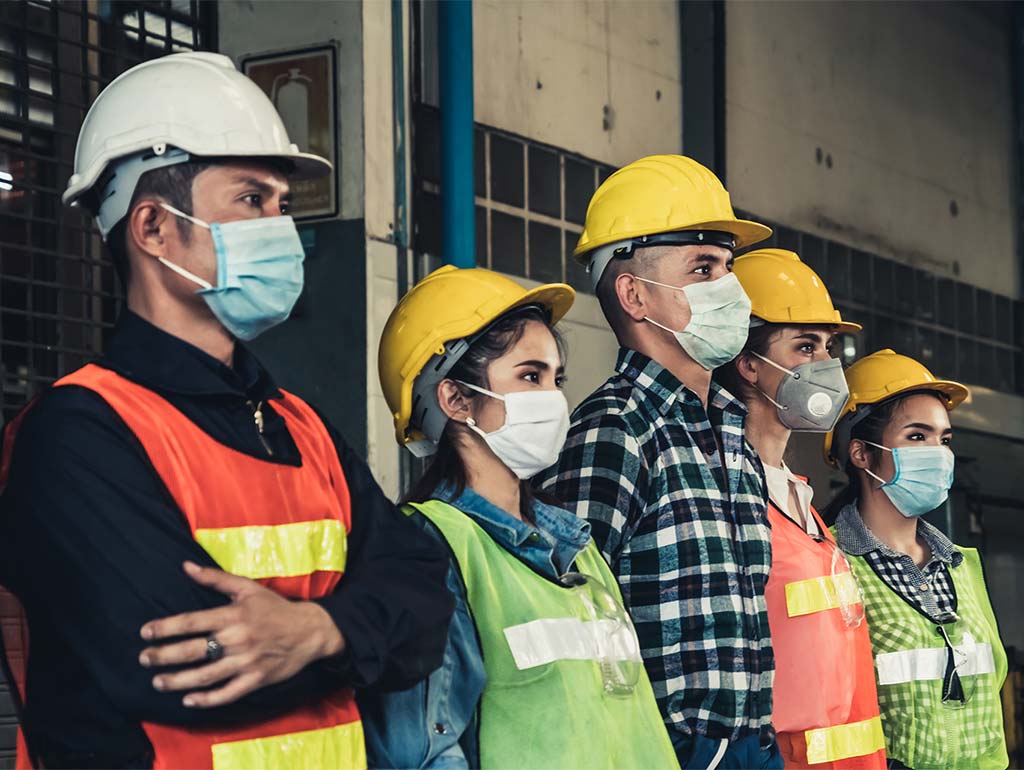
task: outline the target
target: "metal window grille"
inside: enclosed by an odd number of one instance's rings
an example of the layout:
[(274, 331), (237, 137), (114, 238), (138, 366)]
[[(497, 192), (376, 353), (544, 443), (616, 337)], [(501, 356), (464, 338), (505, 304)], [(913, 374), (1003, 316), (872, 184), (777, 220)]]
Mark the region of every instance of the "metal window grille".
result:
[(119, 289), (109, 259), (90, 218), (81, 211), (63, 207), (59, 198), (72, 170), (77, 133), (88, 106), (112, 79), (138, 62), (174, 52), (214, 48), (215, 18), (214, 4), (192, 0), (162, 0), (158, 2), (126, 2), (115, 0), (23, 0), (0, 3), (0, 411), (9, 420), (30, 398), (58, 378), (101, 354), (119, 306)]
[[(592, 292), (587, 273), (571, 257), (582, 228), (587, 204), (596, 187), (613, 171), (611, 167), (578, 154), (478, 123), (475, 132), (476, 255), (479, 266), (544, 282), (565, 281), (580, 291)], [(440, 141), (437, 45), (437, 3), (432, 0), (413, 0), (412, 24), (413, 166), (413, 246), (428, 268), (443, 255), (440, 221)]]
[[(585, 270), (574, 261), (571, 255), (582, 229), (587, 203), (596, 188), (614, 169), (579, 155), (477, 123), (475, 134), (475, 197), (477, 265), (543, 282), (568, 282), (580, 291), (592, 292)], [(443, 252), (440, 224), (440, 138), (438, 109), (426, 104), (417, 104), (414, 111), (414, 244), (419, 253), (438, 258)]]
[[(61, 205), (60, 196), (72, 169), (77, 132), (89, 104), (114, 77), (138, 62), (174, 52), (215, 47), (215, 7), (195, 0), (165, 0), (158, 2), (21, 0), (0, 3), (0, 417), (10, 419), (30, 398), (58, 378), (101, 354), (115, 319), (120, 298), (114, 272), (90, 217)], [(0, 768), (13, 768), (17, 725), (11, 694), (0, 675)], [(0, 590), (0, 631), (10, 640), (18, 628)]]
[(771, 222), (739, 210), (736, 215), (767, 223), (775, 229), (772, 238), (754, 248), (775, 246), (796, 251), (820, 276), (844, 316), (865, 326), (859, 335), (843, 335), (842, 356), (846, 365), (867, 354), (886, 347), (918, 359), (939, 377), (946, 377), (1008, 393), (1024, 394), (1024, 302), (959, 281)]

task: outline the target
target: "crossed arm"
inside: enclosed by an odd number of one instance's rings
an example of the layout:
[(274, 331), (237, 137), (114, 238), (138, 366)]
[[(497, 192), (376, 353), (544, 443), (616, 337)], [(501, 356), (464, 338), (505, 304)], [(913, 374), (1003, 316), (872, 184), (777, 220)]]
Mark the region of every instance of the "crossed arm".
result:
[[(19, 434), (0, 520), (0, 579), (18, 594), (30, 615), (73, 652), (107, 701), (133, 719), (183, 725), (267, 718), (344, 685), (405, 688), (439, 665), (453, 602), (444, 585), (447, 562), (442, 552), (386, 500), (361, 460), (334, 436), (354, 504), (347, 572), (333, 594), (312, 602), (290, 601), (252, 581), (222, 572), (199, 545), (130, 431), (105, 404), (98, 410), (94, 395), (73, 387), (52, 391), (25, 421)], [(205, 661), (206, 637), (213, 633), (228, 653), (213, 665)]]

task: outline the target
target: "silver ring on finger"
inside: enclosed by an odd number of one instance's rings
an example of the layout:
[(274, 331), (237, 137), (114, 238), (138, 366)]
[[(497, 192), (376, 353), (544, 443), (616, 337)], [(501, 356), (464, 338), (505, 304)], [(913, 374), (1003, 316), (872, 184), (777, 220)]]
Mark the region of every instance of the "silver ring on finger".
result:
[(206, 652), (205, 655), (207, 661), (212, 662), (219, 660), (225, 656), (225, 647), (216, 639), (214, 635), (207, 636)]

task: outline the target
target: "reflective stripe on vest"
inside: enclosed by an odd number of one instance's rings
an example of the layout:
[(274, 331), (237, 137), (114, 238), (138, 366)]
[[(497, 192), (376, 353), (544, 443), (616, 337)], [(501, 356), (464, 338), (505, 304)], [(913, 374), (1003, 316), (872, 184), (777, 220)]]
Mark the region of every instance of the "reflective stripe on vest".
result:
[(978, 551), (957, 546), (963, 557), (960, 565), (947, 567), (957, 598), (957, 644), (970, 650), (960, 650), (971, 658), (970, 698), (952, 709), (943, 704), (943, 681), (950, 654), (942, 636), (936, 633), (936, 624), (887, 585), (863, 556), (848, 556), (864, 594), (868, 625), (875, 654), (875, 670), (879, 680), (878, 695), (888, 756), (914, 768), (942, 768), (946, 770), (1005, 770), (1009, 762), (999, 692), (1007, 673), (1007, 660), (987, 594)]
[[(602, 654), (601, 633), (603, 616), (597, 616), (597, 626), (576, 588), (546, 578), (498, 544), (469, 515), (440, 500), (409, 504), (407, 512), (418, 511), (435, 525), (447, 541), (465, 586), (467, 602), (480, 643), (487, 679), (478, 707), (479, 767), (560, 770), (567, 768), (633, 768), (678, 770), (679, 764), (642, 662), (612, 665), (637, 669), (636, 685), (627, 693), (610, 693), (603, 669), (605, 662), (592, 659)], [(616, 603), (621, 601), (618, 584), (592, 541), (577, 555), (571, 570), (582, 573), (609, 592)]]
[[(279, 464), (238, 452), (214, 440), (160, 395), (109, 370), (91, 364), (61, 380), (57, 386), (76, 385), (98, 393), (130, 429), (186, 521), (194, 538), (224, 570), (250, 578), (287, 599), (314, 600), (333, 593), (344, 572), (352, 502), (331, 434), (312, 408), (284, 390), (265, 407), (279, 414), (303, 461), (297, 466)], [(220, 769), (247, 768), (366, 768), (366, 757), (359, 714), (352, 690), (341, 687), (274, 716), (227, 725), (183, 726), (141, 722), (153, 749), (155, 770), (174, 768)]]
[(859, 603), (860, 597), (855, 577), (849, 571), (834, 575), (827, 575), (790, 583), (785, 586), (788, 617), (795, 617)]
[(252, 579), (306, 575), (319, 571), (344, 571), (347, 551), (347, 536), (343, 524), (335, 518), (270, 526), (248, 526), (213, 529), (197, 529), (194, 534), (196, 539), (223, 570)]
[(874, 661), (866, 623), (848, 624), (843, 606), (862, 607), (858, 581), (846, 569), (833, 538), (812, 506), (810, 514), (821, 529), (821, 540), (808, 536), (806, 529), (784, 515), (773, 503), (769, 505), (768, 518), (772, 528), (772, 566), (765, 592), (776, 665), (772, 722), (778, 732), (778, 742), (785, 766), (799, 768), (811, 766), (825, 770), (860, 770), (886, 767), (885, 744), (871, 724), (884, 729), (879, 720)]
[[(879, 654), (875, 658), (879, 685), (901, 684), (914, 681), (939, 680), (944, 678), (948, 662), (948, 651), (945, 647), (916, 649)], [(955, 646), (956, 652), (965, 659), (963, 665), (957, 667), (957, 672), (962, 676), (994, 673), (996, 669), (991, 643), (974, 643)]]
[(864, 721), (805, 731), (808, 764), (819, 764), (854, 757), (866, 756), (885, 748), (884, 735), (880, 717), (874, 717)]
[(551, 618), (537, 620), (503, 629), (518, 670), (525, 670), (560, 660), (622, 660), (642, 662), (637, 638), (630, 628), (623, 626), (616, 628), (616, 624), (611, 620), (585, 621), (575, 618)]
[(361, 768), (367, 765), (362, 727), (360, 721), (326, 728), (277, 736), (217, 744), (212, 746), (213, 770), (251, 770), (258, 768), (281, 770), (305, 770), (309, 768)]

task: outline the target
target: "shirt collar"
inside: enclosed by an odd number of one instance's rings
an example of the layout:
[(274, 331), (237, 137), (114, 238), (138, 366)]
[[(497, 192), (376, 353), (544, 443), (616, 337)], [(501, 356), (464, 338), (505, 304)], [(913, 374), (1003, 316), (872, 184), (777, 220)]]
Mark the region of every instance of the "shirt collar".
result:
[(963, 555), (948, 537), (937, 528), (921, 518), (918, 523), (918, 532), (928, 545), (932, 553), (933, 558), (953, 567), (958, 566), (963, 559)]
[[(616, 365), (616, 370), (644, 392), (660, 414), (667, 414), (676, 402), (682, 399), (684, 403), (700, 403), (698, 396), (690, 390), (669, 371), (663, 366), (647, 356), (637, 351), (624, 347), (619, 350)], [(709, 411), (716, 410), (745, 416), (747, 410), (744, 404), (712, 379), (709, 391)]]
[(554, 566), (562, 572), (566, 571), (578, 554), (590, 541), (590, 524), (570, 512), (534, 499), (531, 509), (536, 527), (516, 518), (467, 486), (459, 495), (450, 487), (443, 485), (433, 492), (435, 497), (449, 503), (463, 512), (476, 522), (497, 542), (508, 550), (519, 548), (530, 542), (543, 541), (551, 549)]
[(232, 368), (187, 342), (157, 327), (125, 307), (121, 313), (109, 346), (100, 364), (132, 380), (156, 390), (186, 395), (204, 396), (225, 395), (261, 401), (281, 395), (270, 376), (248, 349), (240, 343), (236, 343)]
[(805, 479), (794, 474), (783, 461), (781, 469), (766, 464), (763, 466), (771, 502), (784, 514), (798, 524), (798, 518), (791, 509), (791, 484), (799, 503), (799, 517), (803, 519), (803, 527), (809, 536), (818, 537), (821, 533), (817, 523), (811, 511), (811, 501), (813, 497), (813, 491)]
[[(849, 503), (839, 513), (836, 522), (836, 541), (844, 552), (860, 557), (876, 550), (891, 559), (897, 559), (905, 555), (892, 549), (880, 541), (865, 524), (855, 503)], [(918, 523), (918, 532), (928, 545), (932, 553), (932, 558), (954, 567), (958, 566), (964, 557), (947, 536), (922, 518)]]

